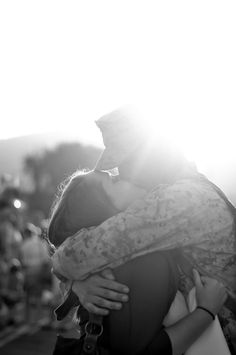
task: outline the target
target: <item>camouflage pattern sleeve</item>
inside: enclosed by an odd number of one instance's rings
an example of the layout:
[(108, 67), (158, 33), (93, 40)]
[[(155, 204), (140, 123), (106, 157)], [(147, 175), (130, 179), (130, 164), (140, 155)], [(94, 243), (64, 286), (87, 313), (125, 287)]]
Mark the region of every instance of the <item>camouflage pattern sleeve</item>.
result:
[[(52, 258), (54, 271), (68, 279), (80, 280), (107, 267), (113, 268), (125, 263), (133, 258), (158, 250), (171, 249), (182, 246), (194, 258), (196, 263), (200, 265), (213, 275), (224, 269), (225, 276), (225, 266), (235, 260), (235, 240), (233, 231), (234, 223), (233, 218), (225, 202), (206, 181), (199, 179), (184, 179), (170, 185), (161, 185), (152, 191), (142, 200), (137, 200), (125, 211), (109, 219), (97, 227), (88, 229), (83, 229), (71, 237), (67, 238), (63, 244), (59, 247)], [(235, 271), (230, 270), (230, 275), (235, 278)]]

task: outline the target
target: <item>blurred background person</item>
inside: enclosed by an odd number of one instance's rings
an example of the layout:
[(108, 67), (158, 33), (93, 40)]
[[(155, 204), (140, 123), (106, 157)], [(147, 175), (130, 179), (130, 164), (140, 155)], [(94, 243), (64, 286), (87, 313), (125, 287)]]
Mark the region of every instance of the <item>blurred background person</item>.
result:
[(41, 300), (44, 288), (50, 287), (51, 281), (50, 263), (47, 244), (40, 236), (41, 229), (28, 222), (23, 232), (23, 242), (21, 246), (21, 258), (25, 276), (25, 286), (27, 310), (27, 319), (29, 316), (29, 311), (30, 305), (36, 305), (36, 311), (39, 311), (41, 304)]
[(7, 281), (6, 285), (5, 292), (3, 299), (9, 310), (8, 324), (18, 325), (24, 321), (24, 309), (25, 305), (24, 300), (24, 275), (22, 269), (21, 262), (17, 259), (13, 259), (9, 262), (8, 267)]

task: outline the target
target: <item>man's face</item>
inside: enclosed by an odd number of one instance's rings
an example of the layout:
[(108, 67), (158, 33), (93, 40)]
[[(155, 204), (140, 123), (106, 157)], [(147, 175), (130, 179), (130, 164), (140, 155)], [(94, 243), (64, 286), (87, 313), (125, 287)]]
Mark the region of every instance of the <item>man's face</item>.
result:
[(152, 156), (146, 156), (138, 155), (134, 157), (131, 157), (123, 162), (119, 167), (119, 172), (121, 179), (127, 180), (136, 185), (148, 190), (152, 188), (157, 185), (160, 177), (159, 172), (157, 161), (154, 161)]
[(148, 144), (144, 144), (138, 148), (135, 152), (119, 165), (119, 173), (121, 178), (129, 181), (145, 189), (149, 190), (162, 183), (168, 183), (173, 177), (176, 161), (178, 164), (178, 153), (175, 157), (167, 147), (160, 145), (153, 146)]

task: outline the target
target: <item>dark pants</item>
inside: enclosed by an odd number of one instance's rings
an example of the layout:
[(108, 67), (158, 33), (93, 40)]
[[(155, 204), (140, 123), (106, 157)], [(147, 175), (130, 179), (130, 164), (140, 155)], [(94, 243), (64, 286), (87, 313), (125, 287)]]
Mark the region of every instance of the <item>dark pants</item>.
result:
[[(104, 334), (101, 343), (110, 349), (112, 354), (127, 354), (131, 355), (136, 354), (157, 354), (157, 348), (154, 342), (161, 330), (164, 317), (167, 313), (176, 293), (178, 284), (178, 275), (176, 266), (173, 260), (172, 255), (168, 252), (155, 252), (142, 257), (137, 258), (121, 266), (114, 270), (116, 280), (127, 285), (130, 289), (129, 298), (129, 302), (123, 304), (122, 310), (116, 311), (112, 311), (109, 316), (104, 318)], [(73, 343), (66, 338), (64, 344), (62, 339), (58, 339), (54, 355), (75, 354), (78, 342)]]

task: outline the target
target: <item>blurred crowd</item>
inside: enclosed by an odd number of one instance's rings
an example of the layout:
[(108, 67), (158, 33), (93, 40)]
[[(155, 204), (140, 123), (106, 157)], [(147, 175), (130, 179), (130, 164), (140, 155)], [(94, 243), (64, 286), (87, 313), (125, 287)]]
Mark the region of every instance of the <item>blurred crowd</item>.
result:
[(23, 323), (37, 322), (43, 314), (48, 317), (49, 321), (53, 322), (53, 310), (59, 301), (60, 294), (57, 279), (51, 274), (51, 267), (48, 244), (43, 237), (43, 231), (42, 227), (28, 222), (19, 223), (16, 214), (14, 214), (7, 204), (2, 203), (0, 206), (0, 331), (11, 325), (17, 326)]

